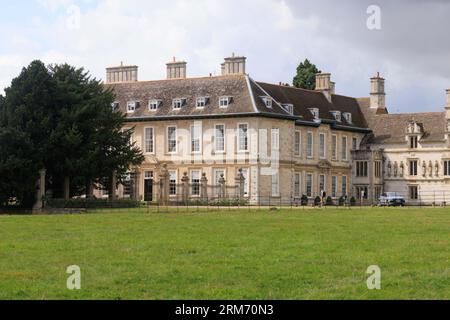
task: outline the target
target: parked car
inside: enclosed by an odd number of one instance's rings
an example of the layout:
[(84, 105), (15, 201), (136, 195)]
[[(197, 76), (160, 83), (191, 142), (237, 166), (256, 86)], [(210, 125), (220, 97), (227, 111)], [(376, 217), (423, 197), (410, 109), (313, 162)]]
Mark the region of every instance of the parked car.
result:
[(398, 206), (402, 207), (406, 205), (406, 203), (405, 199), (401, 196), (394, 192), (387, 192), (382, 195), (379, 200), (379, 206), (400, 207)]

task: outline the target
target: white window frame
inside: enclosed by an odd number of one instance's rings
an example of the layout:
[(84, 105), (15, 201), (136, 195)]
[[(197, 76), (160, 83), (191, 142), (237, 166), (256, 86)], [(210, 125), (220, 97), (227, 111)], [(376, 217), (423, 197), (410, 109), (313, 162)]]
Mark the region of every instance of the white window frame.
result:
[(273, 151), (279, 151), (280, 149), (280, 129), (278, 128), (272, 128), (271, 133), (271, 146)]
[(335, 134), (333, 134), (332, 137), (332, 160), (336, 161), (337, 159), (338, 161), (338, 136)]
[(149, 100), (148, 105), (148, 110), (152, 112), (156, 112), (159, 109), (161, 101), (159, 100), (151, 99), (153, 100)]
[(271, 191), (272, 197), (280, 197), (280, 171), (278, 170), (273, 170), (271, 178)]
[[(190, 126), (190, 149), (192, 154), (201, 154), (202, 152), (203, 131), (202, 124), (200, 123), (194, 123), (194, 124)], [(199, 150), (194, 150), (194, 139), (197, 140), (198, 138), (198, 144)], [(195, 130), (198, 129), (199, 131), (199, 137), (194, 137), (194, 130)]]
[[(241, 153), (245, 153), (249, 152), (250, 148), (250, 143), (249, 128), (249, 124), (247, 123), (238, 123), (237, 128), (238, 134), (237, 132), (237, 137), (238, 141), (237, 142), (238, 152)], [(241, 146), (241, 126), (246, 126), (247, 131), (246, 132), (246, 140), (247, 146), (246, 144), (246, 149), (242, 149)]]
[[(194, 170), (190, 170), (190, 174), (191, 190), (190, 189), (191, 196), (198, 197), (201, 195), (201, 184), (202, 174), (202, 170), (196, 169), (192, 169)], [(194, 173), (198, 173), (198, 194), (194, 193), (194, 181), (193, 176), (194, 178)], [(196, 178), (195, 180), (197, 180)]]
[[(320, 174), (319, 177), (319, 193), (323, 192), (322, 191), (326, 193), (327, 191), (327, 182), (326, 175), (322, 174)], [(323, 177), (323, 188), (321, 188), (322, 180)]]
[(223, 96), (219, 98), (219, 107), (222, 108), (228, 108), (230, 104), (231, 100), (231, 97), (227, 96)]
[[(143, 149), (145, 154), (155, 154), (155, 146), (156, 148), (155, 139), (155, 131), (154, 127), (144, 127), (143, 136)], [(147, 130), (151, 130), (152, 132), (151, 147), (152, 151), (148, 151), (147, 146)]]
[[(176, 154), (178, 151), (178, 129), (176, 125), (169, 125), (171, 126), (167, 126), (166, 133), (167, 152), (169, 154)], [(170, 142), (171, 142), (169, 130), (172, 128), (175, 128), (175, 140), (176, 144), (175, 145), (175, 151), (170, 151)]]
[(135, 101), (128, 101), (127, 104), (127, 113), (129, 113), (130, 114), (135, 112), (137, 107), (137, 102)]
[[(308, 159), (313, 159), (314, 157), (314, 133), (310, 131), (308, 132), (307, 133), (307, 146), (306, 154)], [(310, 141), (310, 137), (311, 139), (311, 144)]]
[[(341, 142), (342, 146), (341, 154), (342, 160), (343, 161), (348, 161), (348, 137), (346, 136), (342, 136)], [(344, 142), (345, 139), (345, 144)]]
[[(169, 196), (171, 197), (175, 197), (177, 196), (178, 188), (178, 171), (176, 170), (170, 170), (168, 171), (169, 175)], [(172, 192), (172, 181), (175, 181), (175, 193)], [(175, 178), (176, 179), (172, 179), (173, 175)], [(174, 175), (171, 174), (175, 173), (174, 174)]]
[(298, 157), (300, 157), (302, 153), (302, 132), (298, 130), (294, 132), (294, 155)]
[(301, 185), (302, 181), (302, 174), (297, 172), (295, 173), (294, 174), (294, 186), (293, 188), (294, 198), (300, 198), (302, 195), (302, 189)]
[[(214, 125), (214, 149), (215, 153), (226, 153), (226, 125), (221, 123)], [(222, 136), (223, 144), (223, 149), (218, 149), (218, 143), (219, 141), (217, 133), (218, 133), (218, 127), (222, 127), (223, 129), (223, 138)]]
[(344, 113), (343, 114), (343, 115), (347, 123), (352, 124), (353, 124), (352, 113), (346, 112)]
[(272, 109), (273, 103), (273, 99), (271, 97), (267, 96), (262, 96), (261, 99), (262, 99), (264, 103), (267, 108)]
[[(244, 182), (244, 197), (249, 197), (250, 193), (250, 169), (248, 168), (242, 168), (242, 173), (245, 179)], [(237, 173), (236, 174), (237, 176)]]
[(294, 105), (292, 104), (286, 104), (282, 105), (283, 109), (287, 112), (292, 115), (294, 115)]
[(174, 110), (181, 110), (183, 108), (185, 99), (181, 98), (174, 98), (172, 102), (172, 106)]
[[(326, 159), (326, 134), (324, 133), (319, 133), (319, 158), (322, 159)], [(323, 138), (323, 142), (322, 140)]]
[[(342, 196), (347, 196), (348, 194), (348, 177), (344, 175), (345, 176), (342, 176), (341, 186), (341, 190)], [(345, 185), (345, 189), (344, 187)]]
[(310, 108), (309, 110), (313, 116), (314, 118), (314, 120), (319, 120), (320, 118), (320, 110), (317, 108)]
[(338, 177), (336, 176), (332, 176), (332, 181), (331, 192), (331, 196), (332, 198), (336, 198), (338, 194)]
[(201, 109), (205, 108), (207, 105), (208, 97), (198, 97), (196, 100), (196, 108)]
[[(306, 174), (305, 185), (305, 192), (308, 197), (312, 197), (314, 194), (314, 174), (310, 173), (308, 173)], [(309, 178), (311, 178), (310, 181), (310, 192), (308, 192), (308, 186)]]

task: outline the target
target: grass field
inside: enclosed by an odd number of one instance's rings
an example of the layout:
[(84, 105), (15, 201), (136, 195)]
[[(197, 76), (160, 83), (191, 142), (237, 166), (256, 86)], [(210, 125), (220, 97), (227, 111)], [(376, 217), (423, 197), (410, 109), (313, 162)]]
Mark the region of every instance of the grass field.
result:
[[(386, 209), (324, 210), (288, 210), (271, 213), (267, 210), (161, 214), (132, 211), (125, 213), (109, 212), (81, 215), (41, 216), (0, 216), (0, 299), (450, 299), (450, 209)], [(382, 271), (382, 290), (369, 291), (366, 285), (366, 271), (369, 265), (379, 265)], [(80, 265), (82, 274), (82, 291), (69, 291), (66, 287), (68, 265)]]

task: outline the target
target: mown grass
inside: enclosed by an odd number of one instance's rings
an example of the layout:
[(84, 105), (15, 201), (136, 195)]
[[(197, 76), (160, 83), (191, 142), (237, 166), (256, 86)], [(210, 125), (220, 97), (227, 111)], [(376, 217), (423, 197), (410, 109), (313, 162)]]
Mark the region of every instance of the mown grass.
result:
[[(272, 214), (267, 210), (148, 214), (144, 211), (108, 212), (80, 215), (40, 216), (0, 216), (0, 299), (450, 299), (450, 210), (446, 209), (385, 209), (325, 210), (283, 210)], [(379, 265), (382, 271), (382, 291), (369, 291), (366, 285), (366, 271), (369, 265)], [(69, 291), (66, 287), (68, 265), (79, 265), (82, 271), (82, 291)]]

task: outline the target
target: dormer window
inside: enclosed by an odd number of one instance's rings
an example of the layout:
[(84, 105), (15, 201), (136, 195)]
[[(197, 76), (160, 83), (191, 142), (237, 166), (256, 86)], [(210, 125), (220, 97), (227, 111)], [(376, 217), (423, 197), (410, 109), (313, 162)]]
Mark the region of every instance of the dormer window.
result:
[(340, 111), (332, 111), (331, 113), (336, 121), (339, 122), (343, 121), (342, 120), (342, 115)]
[(313, 116), (314, 118), (314, 120), (319, 120), (320, 118), (320, 113), (318, 108), (310, 108), (309, 110)]
[(225, 97), (220, 97), (219, 102), (220, 109), (221, 108), (226, 108), (230, 105), (232, 98), (233, 97), (223, 96)]
[(119, 107), (119, 103), (117, 102), (113, 102), (111, 105), (112, 111), (116, 111)]
[(285, 111), (292, 115), (294, 114), (294, 106), (291, 104), (283, 104), (282, 106)]
[(138, 107), (139, 105), (140, 104), (136, 101), (131, 101), (127, 102), (127, 113), (134, 113)]
[(267, 108), (272, 108), (273, 99), (270, 97), (266, 96), (262, 96), (261, 99), (262, 99), (264, 103)]
[(418, 137), (416, 136), (412, 136), (409, 138), (410, 148), (413, 149), (417, 149), (418, 147)]
[(180, 109), (185, 105), (186, 99), (176, 98), (178, 99), (173, 99), (173, 109), (178, 110)]
[(158, 110), (162, 102), (161, 100), (150, 100), (148, 106), (148, 107), (150, 111), (154, 111)]
[(352, 118), (352, 114), (347, 112), (345, 113), (343, 113), (343, 117), (344, 117), (347, 123), (351, 124), (353, 123)]
[(202, 108), (206, 107), (206, 106), (208, 102), (208, 98), (206, 97), (199, 97), (198, 99), (197, 97), (196, 103), (196, 107), (198, 108)]

